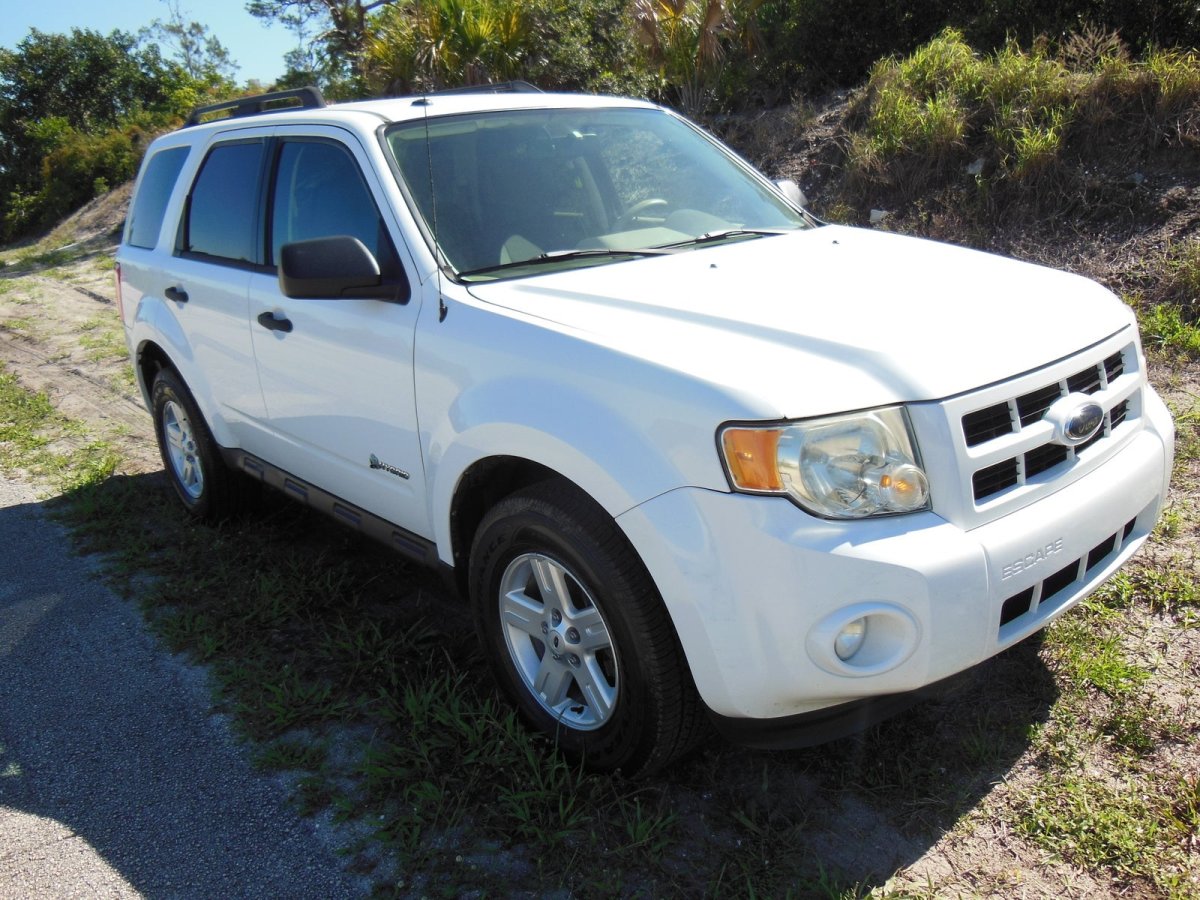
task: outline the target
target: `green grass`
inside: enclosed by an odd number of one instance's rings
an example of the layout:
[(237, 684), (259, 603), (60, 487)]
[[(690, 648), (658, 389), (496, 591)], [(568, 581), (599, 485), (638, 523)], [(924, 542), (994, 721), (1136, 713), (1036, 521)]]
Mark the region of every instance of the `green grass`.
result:
[(1028, 805), (1017, 823), (1020, 831), (1033, 842), (1069, 862), (1090, 871), (1106, 871), (1132, 888), (1140, 883), (1154, 886), (1166, 896), (1191, 894), (1185, 879), (1187, 846), (1197, 835), (1195, 812), (1197, 794), (1194, 780), (1180, 779), (1168, 785), (1147, 785), (1144, 779), (1106, 782), (1077, 773), (1045, 777), (1030, 794)]
[(95, 316), (81, 324), (80, 346), (88, 351), (87, 358), (93, 361), (101, 361), (113, 359), (122, 359), (128, 356), (128, 350), (125, 343), (123, 331), (115, 314)]
[(1168, 303), (1151, 304), (1136, 296), (1126, 298), (1137, 312), (1143, 343), (1147, 352), (1161, 357), (1187, 360), (1200, 358), (1200, 327), (1181, 306)]
[(1195, 311), (1200, 300), (1200, 240), (1193, 239), (1170, 245), (1163, 255), (1162, 266), (1164, 299), (1189, 308)]
[(28, 392), (0, 363), (0, 468), (10, 473), (24, 471), (62, 491), (70, 491), (101, 482), (115, 470), (118, 460), (116, 453), (107, 442), (92, 440), (81, 442), (81, 427), (58, 414), (45, 394)]
[(53, 269), (66, 265), (79, 259), (91, 252), (79, 244), (72, 244), (65, 247), (46, 249), (34, 249), (17, 255), (15, 261), (11, 261), (9, 265), (25, 270), (36, 270)]
[(26, 317), (17, 317), (0, 321), (0, 329), (11, 333), (17, 335), (30, 338), (37, 334), (37, 330), (33, 319)]
[(1098, 601), (1117, 609), (1126, 609), (1139, 606), (1156, 613), (1179, 615), (1189, 610), (1200, 611), (1200, 586), (1197, 582), (1197, 575), (1189, 560), (1181, 558), (1163, 567), (1133, 566), (1117, 574), (1098, 596)]
[(1112, 585), (1077, 613), (1056, 622), (1047, 633), (1046, 648), (1063, 690), (1046, 723), (1032, 730), (1033, 747), (1040, 757), (1042, 773), (1010, 812), (1014, 826), (1032, 842), (1061, 859), (1104, 877), (1126, 890), (1152, 887), (1152, 893), (1168, 896), (1189, 896), (1188, 879), (1196, 874), (1185, 847), (1197, 838), (1194, 776), (1184, 775), (1170, 750), (1161, 758), (1164, 748), (1194, 746), (1195, 726), (1187, 726), (1156, 698), (1153, 670), (1132, 658), (1124, 643), (1126, 613), (1135, 607), (1172, 612), (1197, 600), (1193, 576), (1140, 568), (1117, 576)]

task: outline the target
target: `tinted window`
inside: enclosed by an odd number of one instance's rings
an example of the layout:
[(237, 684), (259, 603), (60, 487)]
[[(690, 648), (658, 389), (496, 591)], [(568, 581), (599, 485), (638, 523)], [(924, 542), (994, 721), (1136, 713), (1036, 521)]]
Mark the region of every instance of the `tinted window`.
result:
[(385, 279), (394, 280), (397, 274), (398, 261), (376, 206), (353, 157), (337, 144), (320, 141), (288, 141), (281, 146), (272, 213), (272, 261), (278, 261), (281, 246), (287, 243), (321, 237), (346, 235), (358, 238), (378, 260)]
[(185, 250), (238, 261), (256, 262), (256, 214), (259, 194), (258, 187), (264, 144), (258, 141), (219, 145), (209, 153), (193, 186), (186, 231)]
[(180, 170), (188, 154), (188, 148), (180, 147), (157, 152), (148, 162), (129, 216), (128, 243), (136, 247), (153, 248), (156, 244), (169, 198)]

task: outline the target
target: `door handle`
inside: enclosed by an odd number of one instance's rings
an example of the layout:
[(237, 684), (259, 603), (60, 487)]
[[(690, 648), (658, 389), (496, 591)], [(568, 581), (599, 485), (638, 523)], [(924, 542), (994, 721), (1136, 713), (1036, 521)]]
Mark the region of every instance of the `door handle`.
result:
[(290, 333), (293, 329), (293, 325), (289, 318), (278, 318), (271, 312), (263, 312), (257, 318), (259, 324), (270, 330)]
[(165, 289), (164, 294), (167, 299), (181, 303), (187, 303), (189, 298), (187, 292), (181, 288), (176, 286), (170, 286)]

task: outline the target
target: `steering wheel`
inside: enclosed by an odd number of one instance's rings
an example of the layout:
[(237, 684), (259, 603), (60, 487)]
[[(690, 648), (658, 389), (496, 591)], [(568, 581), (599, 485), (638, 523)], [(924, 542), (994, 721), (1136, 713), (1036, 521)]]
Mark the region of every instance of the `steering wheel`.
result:
[(669, 206), (669, 201), (662, 198), (648, 198), (636, 203), (617, 218), (612, 227), (614, 232), (628, 230), (634, 223), (638, 216), (650, 209)]

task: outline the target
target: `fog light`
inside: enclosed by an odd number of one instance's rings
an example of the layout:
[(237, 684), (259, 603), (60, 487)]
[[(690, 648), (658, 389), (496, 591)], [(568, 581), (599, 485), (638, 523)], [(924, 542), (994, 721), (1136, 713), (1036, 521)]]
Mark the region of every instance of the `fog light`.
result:
[(834, 647), (837, 657), (843, 661), (848, 661), (860, 650), (865, 640), (867, 629), (867, 620), (865, 616), (854, 620), (845, 625), (837, 635), (834, 641)]

